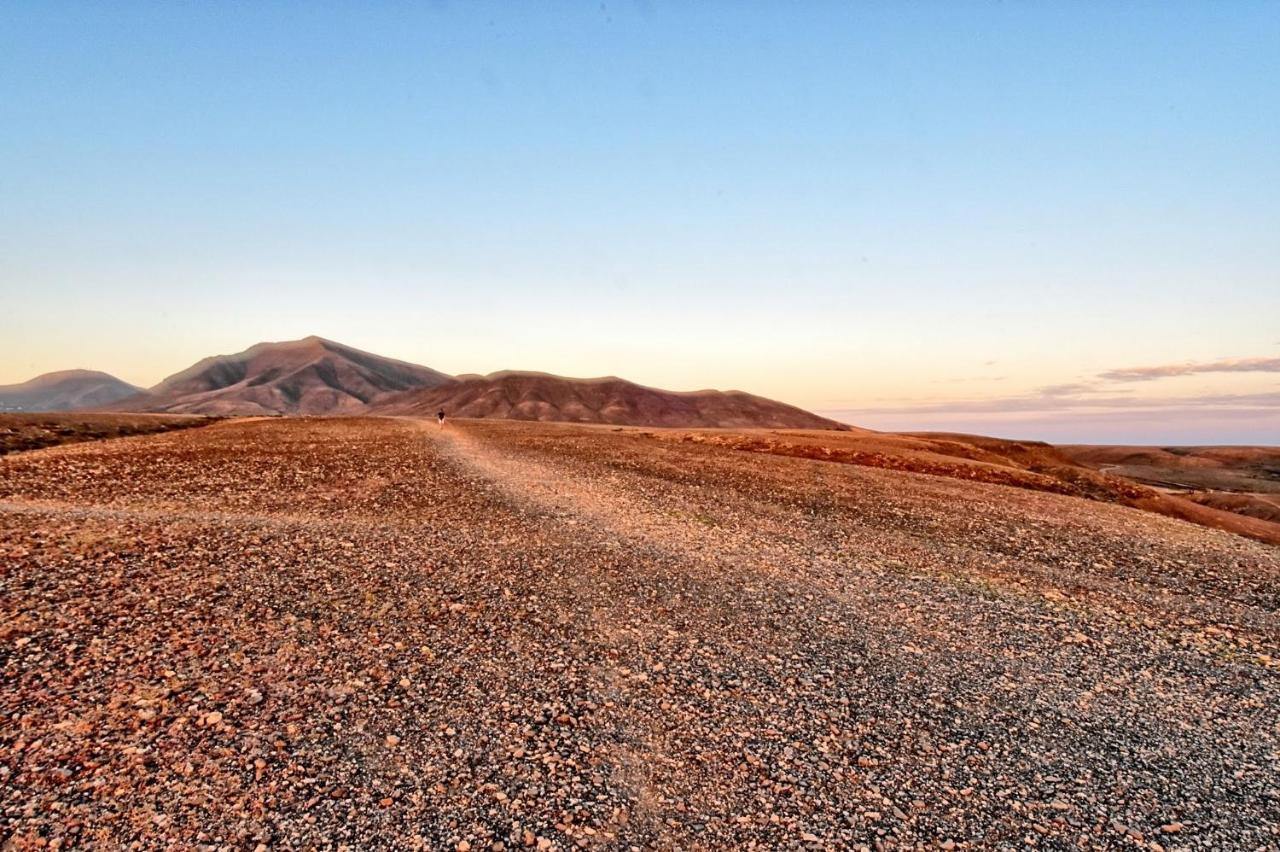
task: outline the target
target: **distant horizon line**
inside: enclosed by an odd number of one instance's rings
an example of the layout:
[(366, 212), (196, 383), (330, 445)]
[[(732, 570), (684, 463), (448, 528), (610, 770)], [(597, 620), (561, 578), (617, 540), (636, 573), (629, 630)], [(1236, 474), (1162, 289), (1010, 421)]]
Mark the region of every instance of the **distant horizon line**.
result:
[(207, 361), (246, 355), (258, 348), (315, 342), (436, 372), (452, 380), (491, 379), (509, 375), (527, 375), (581, 382), (619, 381), (649, 389), (682, 394), (712, 392), (744, 394), (775, 400), (845, 424), (879, 431), (953, 433), (1055, 443), (1117, 443), (1150, 446), (1275, 446), (1280, 430), (1280, 393), (1238, 394), (1192, 397), (1140, 398), (1099, 395), (1109, 383), (1146, 383), (1166, 377), (1205, 373), (1280, 372), (1280, 358), (1236, 358), (1109, 370), (1099, 373), (1095, 381), (1043, 387), (1040, 391), (1012, 396), (994, 395), (967, 400), (888, 405), (805, 405), (785, 401), (785, 394), (767, 394), (732, 388), (701, 387), (678, 391), (612, 374), (585, 376), (508, 367), (487, 372), (446, 373), (415, 361), (384, 355), (315, 333), (296, 338), (260, 340), (236, 351), (205, 356), (149, 385), (136, 384), (102, 369), (82, 367), (52, 370), (0, 387), (12, 390), (42, 379), (90, 375), (111, 379), (145, 393)]

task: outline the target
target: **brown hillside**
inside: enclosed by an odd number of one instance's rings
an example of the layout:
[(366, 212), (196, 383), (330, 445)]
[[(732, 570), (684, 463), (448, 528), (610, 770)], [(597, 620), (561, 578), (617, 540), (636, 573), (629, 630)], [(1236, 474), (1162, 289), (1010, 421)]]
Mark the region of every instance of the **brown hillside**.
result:
[(1280, 495), (1223, 492), (1219, 491), (1205, 491), (1187, 495), (1187, 500), (1216, 509), (1233, 512), (1242, 515), (1280, 524)]
[(406, 392), (370, 408), (377, 413), (403, 415), (430, 415), (443, 408), (449, 416), (669, 427), (736, 428), (798, 428), (842, 430), (848, 427), (783, 403), (737, 391), (714, 391), (675, 392), (646, 387), (615, 377), (576, 379), (531, 372), (500, 372), (485, 376), (469, 376), (428, 389)]
[(842, 433), (799, 431), (706, 432), (693, 430), (650, 434), (662, 440), (714, 445), (742, 451), (804, 458), (980, 482), (1084, 498), (1141, 509), (1272, 543), (1280, 543), (1280, 525), (1259, 512), (1237, 513), (1227, 504), (1194, 501), (1182, 495), (1167, 493), (1113, 473), (1095, 470), (1072, 461), (1062, 449), (1045, 443), (943, 433), (894, 434), (852, 430)]
[(1230, 513), (1255, 521), (1280, 525), (1280, 447), (1151, 447), (1075, 445), (1061, 447), (1065, 455), (1091, 468), (1151, 486), (1169, 499), (1181, 502), (1181, 510), (1187, 512), (1206, 510)]

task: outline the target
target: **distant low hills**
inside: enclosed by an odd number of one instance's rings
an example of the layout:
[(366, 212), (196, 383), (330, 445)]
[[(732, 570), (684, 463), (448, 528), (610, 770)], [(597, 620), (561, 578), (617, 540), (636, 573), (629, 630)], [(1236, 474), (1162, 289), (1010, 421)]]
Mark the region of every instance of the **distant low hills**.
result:
[(1075, 445), (1060, 447), (1061, 451), (1077, 463), (1150, 486), (1168, 494), (1175, 494), (1199, 505), (1269, 522), (1280, 527), (1280, 447), (1215, 446), (1201, 447), (1101, 446)]
[[(1194, 450), (1129, 447), (1059, 447), (1036, 441), (1023, 441), (950, 433), (881, 433), (852, 428), (841, 433), (788, 430), (737, 432), (731, 431), (709, 432), (667, 430), (650, 437), (671, 442), (709, 444), (731, 450), (795, 457), (1001, 485), (1027, 490), (1049, 492), (1128, 506), (1280, 545), (1280, 515), (1272, 514), (1280, 505), (1280, 479), (1268, 479), (1268, 460), (1280, 459), (1280, 448), (1199, 448)], [(1242, 478), (1262, 493), (1242, 493), (1155, 486), (1132, 478), (1123, 470), (1107, 464), (1100, 469), (1081, 459), (1173, 456), (1190, 453), (1222, 460), (1221, 475)]]
[(23, 383), (0, 386), (0, 411), (35, 412), (65, 411), (107, 405), (139, 393), (141, 389), (106, 373), (88, 370), (67, 370), (43, 374)]
[[(24, 396), (25, 404), (8, 410), (41, 411), (93, 408), (116, 411), (233, 416), (272, 415), (433, 415), (442, 408), (449, 416), (693, 428), (770, 428), (847, 429), (842, 424), (783, 403), (739, 391), (708, 390), (677, 392), (643, 386), (617, 377), (578, 379), (539, 373), (513, 371), (456, 377), (422, 366), (379, 356), (315, 336), (293, 341), (260, 343), (240, 353), (207, 357), (145, 391), (101, 374), (78, 373), (117, 382), (119, 388), (114, 394), (65, 394), (57, 398), (58, 408), (50, 408), (53, 396)], [(32, 386), (50, 377), (43, 377), (10, 389)]]
[(483, 376), (464, 376), (431, 388), (409, 391), (386, 399), (372, 407), (373, 412), (388, 414), (430, 415), (442, 409), (450, 415), (460, 417), (701, 428), (777, 428), (846, 429), (842, 424), (777, 401), (737, 391), (706, 390), (687, 392), (674, 392), (647, 387), (615, 377), (577, 379), (539, 373), (506, 371)]

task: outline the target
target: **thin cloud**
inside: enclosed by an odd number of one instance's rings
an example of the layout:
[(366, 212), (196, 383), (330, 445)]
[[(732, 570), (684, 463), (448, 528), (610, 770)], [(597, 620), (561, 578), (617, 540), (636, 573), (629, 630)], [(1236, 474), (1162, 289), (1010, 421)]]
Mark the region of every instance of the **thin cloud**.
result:
[(1040, 388), (1039, 392), (1042, 396), (1049, 397), (1075, 396), (1084, 393), (1091, 393), (1097, 390), (1096, 385), (1092, 383), (1067, 383), (1063, 384), (1051, 385)]
[(1089, 408), (1001, 413), (921, 413), (891, 414), (862, 413), (846, 417), (835, 411), (824, 414), (867, 428), (889, 431), (937, 431), (999, 436), (1019, 440), (1040, 440), (1061, 443), (1140, 444), (1169, 446), (1182, 445), (1275, 445), (1275, 435), (1280, 434), (1280, 407), (1239, 407), (1188, 406), (1180, 408)]
[(861, 416), (898, 415), (1061, 415), (1068, 414), (1098, 416), (1116, 412), (1166, 412), (1171, 416), (1185, 416), (1193, 411), (1240, 417), (1275, 415), (1280, 407), (1280, 392), (1241, 394), (1208, 394), (1172, 397), (1136, 397), (1115, 386), (1120, 383), (1150, 381), (1167, 377), (1207, 373), (1280, 372), (1280, 358), (1246, 358), (1134, 368), (1116, 369), (1097, 374), (1093, 379), (1044, 386), (1023, 395), (937, 402), (904, 403), (899, 400), (885, 400), (885, 405), (874, 404), (826, 410), (828, 415), (846, 419)]
[(1059, 413), (1068, 411), (1202, 409), (1263, 410), (1280, 409), (1280, 392), (1250, 394), (1223, 394), (1161, 398), (1111, 397), (1093, 398), (1049, 394), (914, 405), (878, 406), (838, 410), (843, 415), (874, 414), (1000, 414), (1033, 412), (1046, 413)]
[(1208, 373), (1271, 372), (1280, 372), (1280, 358), (1244, 358), (1240, 359), (1222, 359), (1217, 361), (1116, 369), (1100, 373), (1098, 377), (1103, 380), (1114, 382), (1140, 382), (1172, 377)]

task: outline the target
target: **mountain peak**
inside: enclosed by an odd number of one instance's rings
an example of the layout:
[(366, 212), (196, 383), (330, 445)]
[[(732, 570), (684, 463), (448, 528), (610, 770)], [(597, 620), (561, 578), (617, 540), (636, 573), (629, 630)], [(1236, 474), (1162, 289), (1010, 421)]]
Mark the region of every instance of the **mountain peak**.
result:
[[(316, 335), (310, 335), (296, 340), (278, 341), (261, 341), (249, 347), (244, 352), (257, 352), (275, 350), (319, 350), (324, 349), (331, 345), (340, 346)], [(233, 355), (221, 357), (236, 357)]]
[(184, 413), (228, 414), (326, 414), (359, 413), (369, 404), (397, 392), (430, 387), (449, 381), (451, 377), (429, 368), (372, 354), (314, 335), (296, 340), (258, 343), (238, 353), (209, 357), (163, 380), (135, 404), (145, 410)]
[(43, 385), (73, 379), (115, 379), (110, 374), (100, 371), (78, 368), (50, 372), (39, 375), (21, 384), (30, 386)]

